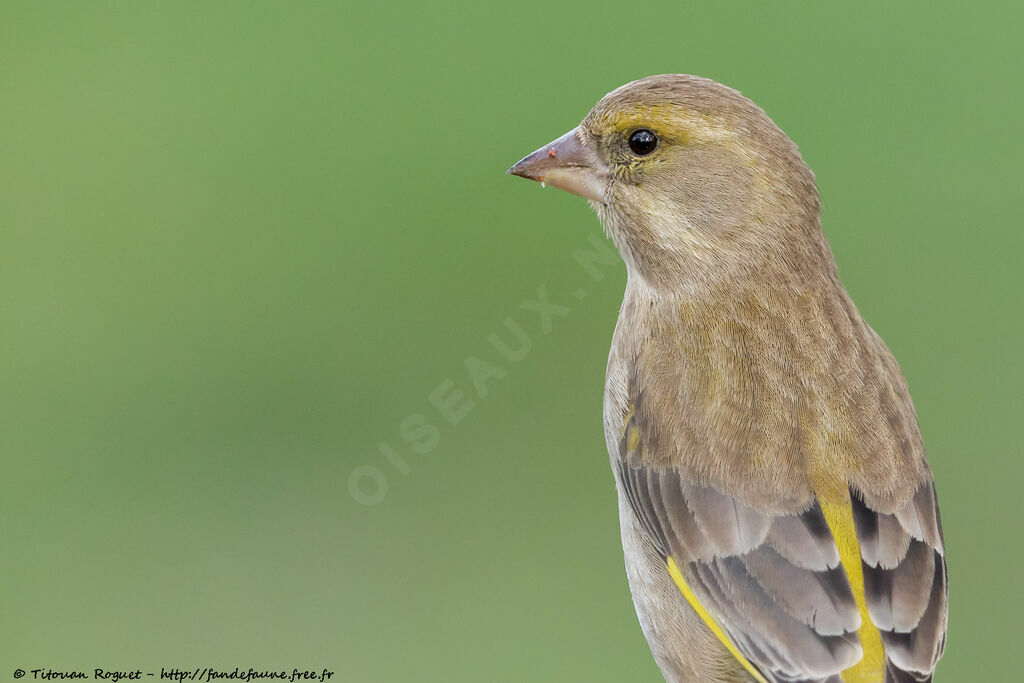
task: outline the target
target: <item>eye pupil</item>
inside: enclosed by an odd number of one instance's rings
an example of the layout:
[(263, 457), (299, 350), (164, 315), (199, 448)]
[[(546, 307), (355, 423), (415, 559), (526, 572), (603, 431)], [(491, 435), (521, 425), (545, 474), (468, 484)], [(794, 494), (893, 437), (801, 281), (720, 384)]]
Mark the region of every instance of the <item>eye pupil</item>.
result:
[(633, 132), (628, 141), (629, 146), (632, 151), (639, 156), (643, 156), (652, 153), (657, 146), (658, 142), (658, 138), (652, 131), (645, 129), (641, 129)]

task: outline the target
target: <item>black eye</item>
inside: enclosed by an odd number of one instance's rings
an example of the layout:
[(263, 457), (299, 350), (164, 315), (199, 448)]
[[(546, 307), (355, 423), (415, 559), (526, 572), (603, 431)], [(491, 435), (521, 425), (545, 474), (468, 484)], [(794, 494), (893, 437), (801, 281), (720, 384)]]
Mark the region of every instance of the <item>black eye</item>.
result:
[(654, 151), (658, 143), (658, 138), (652, 131), (645, 129), (641, 129), (632, 133), (628, 141), (630, 149), (638, 156), (644, 156), (649, 154)]

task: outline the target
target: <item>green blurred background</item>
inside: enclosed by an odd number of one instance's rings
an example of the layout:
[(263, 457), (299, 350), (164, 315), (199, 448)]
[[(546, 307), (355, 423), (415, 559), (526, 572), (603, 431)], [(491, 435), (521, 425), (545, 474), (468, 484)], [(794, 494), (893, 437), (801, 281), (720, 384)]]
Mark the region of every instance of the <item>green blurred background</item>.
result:
[[(601, 231), (585, 201), (502, 174), (512, 162), (574, 125), (601, 95), (628, 80), (658, 72), (690, 72), (723, 81), (751, 96), (796, 140), (820, 181), (826, 230), (853, 298), (899, 359), (911, 385), (941, 497), (951, 570), (951, 626), (941, 681), (1012, 680), (1020, 630), (1022, 549), (1021, 248), (1022, 77), (1019, 3), (975, 4), (962, 11), (943, 3), (541, 3), (522, 0), (507, 4), (329, 3), (2, 3), (0, 15), (0, 536), (3, 547), (0, 677), (17, 668), (330, 668), (341, 681), (660, 681), (635, 618), (623, 571), (613, 487), (601, 429), (603, 369), (625, 275), (620, 263), (593, 281), (569, 255)], [(504, 361), (486, 340), (510, 316), (531, 336), (531, 348), (519, 362)], [(445, 421), (428, 396), (448, 383), (475, 403), (457, 426)], [(537, 314), (519, 307), (542, 287), (569, 310), (544, 334)], [(467, 356), (501, 367), (481, 399), (466, 373)], [(436, 430), (420, 432), (420, 454), (400, 435), (420, 417)], [(350, 474), (364, 503), (349, 495)]]

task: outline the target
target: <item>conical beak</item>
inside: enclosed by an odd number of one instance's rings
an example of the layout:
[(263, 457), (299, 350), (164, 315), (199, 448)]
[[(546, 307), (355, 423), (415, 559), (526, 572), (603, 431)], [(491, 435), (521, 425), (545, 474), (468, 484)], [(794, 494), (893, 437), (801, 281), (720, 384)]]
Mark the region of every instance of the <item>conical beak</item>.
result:
[(606, 189), (610, 180), (610, 175), (607, 167), (588, 146), (580, 142), (577, 127), (524, 158), (510, 168), (507, 173), (540, 182), (603, 204), (606, 203)]

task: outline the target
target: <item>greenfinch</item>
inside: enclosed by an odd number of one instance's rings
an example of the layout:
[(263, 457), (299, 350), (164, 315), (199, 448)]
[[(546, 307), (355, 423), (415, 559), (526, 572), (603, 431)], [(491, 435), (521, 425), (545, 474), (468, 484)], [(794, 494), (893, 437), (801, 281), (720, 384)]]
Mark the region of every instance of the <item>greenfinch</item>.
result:
[(836, 263), (820, 226), (820, 201), (813, 175), (793, 143), (758, 106), (728, 86), (689, 75), (658, 75), (626, 84), (603, 97), (576, 128), (518, 162), (508, 172), (588, 198), (627, 266), (627, 282), (608, 361), (604, 405), (604, 431), (615, 479), (627, 576), (639, 621), (657, 663), (667, 681), (929, 682), (944, 648), (947, 619), (947, 569), (935, 488), (907, 385), (891, 352), (861, 316), (838, 278)]

